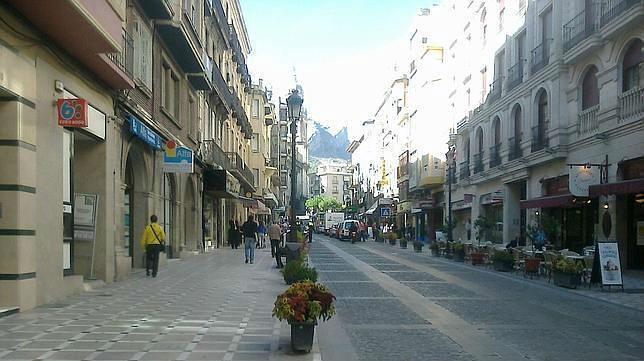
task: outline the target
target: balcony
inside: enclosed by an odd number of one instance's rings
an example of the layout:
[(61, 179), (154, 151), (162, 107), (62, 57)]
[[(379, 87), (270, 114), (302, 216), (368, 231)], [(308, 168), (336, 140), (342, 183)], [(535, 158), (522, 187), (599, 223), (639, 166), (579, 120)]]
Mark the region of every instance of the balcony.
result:
[(187, 74), (187, 78), (195, 90), (201, 90), (208, 91), (212, 90), (212, 86), (214, 61), (212, 59), (204, 50), (202, 54), (202, 59), (204, 66), (203, 72), (193, 73)]
[(514, 65), (508, 69), (508, 91), (514, 88), (523, 82), (523, 61), (522, 59)]
[(599, 104), (595, 105), (582, 111), (578, 114), (577, 131), (579, 135), (592, 134), (598, 130), (598, 118)]
[(203, 54), (201, 47), (200, 40), (190, 18), (189, 14), (185, 10), (180, 8), (180, 2), (177, 2), (174, 9), (175, 13), (172, 19), (157, 21), (157, 29), (168, 50), (184, 72), (190, 74), (205, 73), (205, 68)]
[(230, 48), (230, 39), (226, 35), (229, 31), (229, 27), (228, 22), (221, 0), (205, 0), (205, 11), (204, 13), (206, 17), (214, 16), (217, 24), (220, 30), (227, 48)]
[(246, 189), (251, 192), (255, 192), (256, 191), (254, 183), (254, 176), (251, 170), (247, 166), (241, 157), (237, 153), (233, 152), (226, 152), (229, 160), (230, 167), (229, 171), (242, 183), (243, 183)]
[(501, 98), (502, 92), (502, 90), (503, 78), (501, 77), (495, 80), (491, 85), (490, 83), (490, 92), (489, 92), (487, 100), (491, 103)]
[(550, 43), (549, 45), (550, 40), (548, 39), (543, 42), (536, 47), (531, 51), (531, 70), (532, 74), (537, 72), (547, 66), (549, 62), (550, 50)]
[(619, 122), (621, 123), (633, 119), (641, 119), (644, 115), (644, 88), (636, 88), (627, 91), (618, 96), (619, 106)]
[(514, 137), (510, 137), (508, 140), (509, 147), (508, 160), (509, 161), (511, 161), (522, 157), (523, 156), (521, 146), (521, 142), (520, 138)]
[(461, 120), (457, 122), (457, 133), (461, 132), (468, 124), (468, 117), (466, 116), (461, 119)]
[(602, 46), (602, 42), (598, 34), (599, 25), (598, 6), (590, 2), (584, 11), (582, 11), (565, 24), (562, 29), (564, 56), (564, 63), (569, 64), (577, 62)]
[(482, 151), (473, 156), (474, 165), (474, 169), (473, 170), (474, 174), (480, 173), (484, 170), (483, 155), (484, 155)]
[(459, 173), (459, 179), (463, 180), (464, 179), (468, 178), (470, 175), (470, 166), (469, 162), (464, 162), (459, 165), (460, 172)]
[(230, 164), (228, 156), (213, 139), (208, 140), (204, 140), (201, 144), (200, 150), (202, 157), (205, 163), (214, 166), (218, 166), (224, 169), (230, 169)]
[(253, 131), (252, 126), (249, 121), (245, 111), (241, 103), (239, 96), (233, 92), (232, 101), (232, 105), (233, 115), (237, 120), (238, 125), (242, 128), (242, 132), (244, 133), (245, 139), (251, 139)]
[(611, 37), (623, 33), (627, 27), (641, 25), (641, 19), (644, 15), (644, 2), (640, 0), (605, 0), (601, 2), (600, 19), (600, 25), (602, 29), (602, 35), (605, 37)]
[(229, 38), (232, 50), (233, 50), (233, 59), (237, 64), (237, 72), (241, 74), (244, 84), (249, 85), (249, 81), (250, 79), (247, 68), (246, 63), (245, 55), (242, 50), (238, 35), (233, 25), (231, 23), (229, 26)]
[(228, 112), (232, 112), (234, 103), (233, 95), (230, 90), (223, 77), (219, 68), (216, 64), (213, 64), (212, 79), (212, 85), (214, 90), (214, 94), (216, 94), (221, 102)]
[(134, 52), (133, 39), (123, 30), (122, 37), (122, 49), (120, 52), (107, 54), (107, 57), (120, 69), (124, 72), (132, 79), (134, 67)]
[(547, 130), (545, 126), (536, 126), (532, 128), (532, 135), (531, 152), (536, 152), (543, 149), (548, 147), (549, 141), (547, 135)]
[(489, 168), (493, 168), (498, 166), (502, 163), (500, 153), (501, 144), (500, 143), (498, 144), (493, 145), (495, 146), (490, 147), (490, 151)]
[(112, 89), (130, 89), (134, 87), (134, 83), (129, 75), (110, 58), (115, 56), (109, 54), (128, 51), (122, 48), (122, 21), (111, 2), (106, 0), (80, 1), (63, 0), (55, 1), (23, 0), (11, 0), (7, 1), (42, 33), (46, 36), (47, 40), (52, 42), (67, 52)]
[(147, 16), (152, 19), (158, 19), (169, 20), (174, 16), (174, 12), (169, 0), (139, 0), (138, 2)]

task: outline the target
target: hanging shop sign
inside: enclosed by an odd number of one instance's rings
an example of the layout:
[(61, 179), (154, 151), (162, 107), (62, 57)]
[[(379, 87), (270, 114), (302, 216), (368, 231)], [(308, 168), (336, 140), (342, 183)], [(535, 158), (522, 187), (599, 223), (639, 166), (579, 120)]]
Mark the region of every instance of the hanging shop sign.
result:
[(391, 217), (392, 215), (392, 209), (389, 207), (384, 207), (380, 208), (380, 217), (382, 218)]
[(130, 132), (137, 137), (149, 145), (153, 148), (160, 151), (163, 147), (162, 137), (147, 126), (141, 121), (132, 115), (128, 115), (130, 126)]
[(191, 149), (184, 146), (178, 146), (174, 140), (170, 140), (166, 142), (163, 161), (163, 171), (166, 173), (193, 173), (194, 167), (194, 153)]
[(592, 185), (599, 184), (601, 180), (601, 170), (599, 166), (579, 165), (581, 166), (570, 166), (569, 175), (569, 184), (568, 186), (571, 194), (580, 197), (589, 197), (589, 187)]
[(83, 128), (88, 127), (88, 104), (86, 99), (58, 99), (57, 102), (58, 125), (65, 127)]

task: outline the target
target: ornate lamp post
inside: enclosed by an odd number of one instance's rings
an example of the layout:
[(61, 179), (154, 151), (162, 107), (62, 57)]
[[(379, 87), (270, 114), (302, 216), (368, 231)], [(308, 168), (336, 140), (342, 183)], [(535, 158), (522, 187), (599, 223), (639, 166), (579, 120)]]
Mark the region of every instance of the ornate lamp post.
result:
[(298, 90), (294, 89), (285, 101), (287, 101), (288, 117), (291, 122), (290, 126), (291, 136), (291, 191), (290, 208), (291, 206), (290, 219), (291, 232), (290, 241), (296, 241), (296, 214), (295, 210), (297, 201), (296, 198), (296, 188), (297, 184), (296, 179), (296, 150), (297, 128), (297, 124), (300, 119), (303, 99), (299, 94)]

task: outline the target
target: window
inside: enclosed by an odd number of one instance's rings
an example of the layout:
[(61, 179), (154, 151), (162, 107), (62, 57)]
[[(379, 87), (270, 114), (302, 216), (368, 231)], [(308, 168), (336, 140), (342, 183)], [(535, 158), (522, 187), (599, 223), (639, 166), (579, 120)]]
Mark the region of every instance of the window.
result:
[(256, 118), (259, 117), (259, 100), (257, 99), (253, 99), (252, 104), (252, 110), (251, 108), (252, 113), (252, 117)]
[(517, 106), (515, 111), (514, 114), (514, 132), (515, 142), (519, 142), (521, 139), (522, 133), (522, 129), (521, 125), (522, 121), (522, 111), (520, 106)]
[(599, 93), (597, 77), (596, 76), (597, 72), (597, 68), (595, 66), (591, 66), (587, 71), (583, 79), (582, 84), (582, 110), (585, 110), (591, 107), (595, 106), (599, 104)]
[(427, 37), (422, 37), (422, 41), (421, 39), (422, 44), (426, 44), (428, 40)]
[(194, 137), (196, 136), (196, 131), (197, 117), (196, 104), (194, 98), (190, 95), (188, 102), (188, 135)]
[(482, 32), (482, 39), (484, 45), (486, 43), (487, 33), (487, 25), (483, 25)]
[(254, 184), (257, 188), (258, 187), (260, 183), (259, 173), (259, 169), (255, 168), (253, 168), (252, 171), (253, 172)]
[(466, 105), (468, 109), (470, 108), (471, 104), (471, 90), (468, 88), (466, 91)]
[(251, 140), (251, 148), (252, 152), (256, 153), (259, 152), (259, 134), (257, 133), (253, 133)]
[(487, 94), (487, 67), (484, 67), (481, 71), (481, 103), (485, 102), (485, 98)]
[(170, 116), (177, 117), (179, 113), (179, 97), (180, 93), (179, 80), (177, 76), (173, 71), (168, 64), (164, 63), (162, 72), (163, 72), (161, 81), (162, 93), (161, 99), (163, 108)]
[(152, 89), (152, 67), (151, 63), (152, 55), (151, 41), (152, 38), (151, 33), (141, 20), (137, 14), (134, 14), (132, 37), (133, 47), (133, 63), (132, 65), (134, 78), (142, 82), (148, 89)]
[(634, 89), (638, 89), (643, 86), (644, 78), (644, 42), (638, 39), (631, 43), (625, 54), (622, 65), (623, 70), (622, 89), (625, 92)]

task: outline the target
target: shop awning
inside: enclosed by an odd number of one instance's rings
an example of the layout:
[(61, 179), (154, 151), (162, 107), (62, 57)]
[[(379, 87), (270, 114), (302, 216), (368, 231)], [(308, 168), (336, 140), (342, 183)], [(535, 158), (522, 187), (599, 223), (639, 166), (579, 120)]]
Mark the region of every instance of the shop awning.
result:
[(575, 205), (573, 202), (574, 196), (570, 194), (563, 194), (565, 195), (548, 196), (536, 198), (525, 200), (520, 201), (520, 208), (523, 209), (544, 208), (567, 207), (571, 207)]
[(623, 194), (644, 193), (644, 178), (638, 178), (640, 179), (627, 180), (618, 182), (602, 184), (592, 185), (589, 188), (589, 197), (596, 197), (601, 195), (618, 194)]
[(374, 213), (378, 206), (378, 202), (375, 202), (364, 214), (371, 215)]

